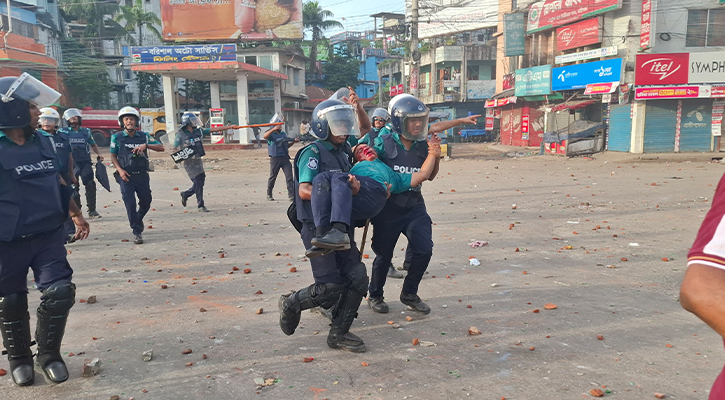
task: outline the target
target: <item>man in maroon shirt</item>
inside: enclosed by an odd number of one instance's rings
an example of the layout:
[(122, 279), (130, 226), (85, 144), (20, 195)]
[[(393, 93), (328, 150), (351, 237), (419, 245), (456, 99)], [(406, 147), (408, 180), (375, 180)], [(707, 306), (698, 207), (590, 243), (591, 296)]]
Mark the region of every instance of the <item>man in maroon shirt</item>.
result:
[[(683, 308), (693, 313), (706, 323), (719, 334), (725, 338), (725, 174), (721, 179), (714, 195), (711, 208), (705, 218), (698, 233), (692, 248), (688, 254), (688, 268), (681, 286), (680, 299)], [(717, 378), (711, 390), (709, 400), (715, 400), (725, 399), (725, 368)]]

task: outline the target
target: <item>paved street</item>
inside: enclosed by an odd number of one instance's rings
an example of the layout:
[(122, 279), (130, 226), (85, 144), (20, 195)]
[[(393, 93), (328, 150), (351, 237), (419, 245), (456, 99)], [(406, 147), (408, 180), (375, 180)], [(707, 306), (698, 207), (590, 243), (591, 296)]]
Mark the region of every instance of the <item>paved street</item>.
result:
[[(68, 246), (79, 300), (97, 296), (97, 304), (77, 303), (71, 311), (63, 348), (72, 378), (59, 386), (46, 386), (41, 375), (33, 388), (15, 388), (9, 376), (0, 379), (0, 398), (7, 399), (133, 399), (582, 399), (597, 387), (606, 392), (605, 398), (654, 399), (654, 393), (666, 393), (668, 399), (705, 399), (724, 362), (722, 339), (678, 304), (678, 288), (685, 269), (686, 255), (725, 168), (719, 162), (691, 161), (673, 156), (656, 160), (638, 160), (634, 155), (602, 154), (591, 159), (544, 156), (502, 157), (502, 152), (482, 144), (455, 145), (452, 160), (442, 161), (438, 178), (424, 184), (424, 195), (433, 223), (434, 255), (419, 294), (433, 309), (427, 317), (408, 311), (398, 300), (402, 280), (388, 279), (385, 295), (392, 312), (375, 315), (364, 301), (352, 331), (364, 340), (369, 352), (359, 355), (327, 348), (328, 322), (319, 314), (305, 311), (296, 334), (287, 338), (278, 327), (277, 299), (280, 295), (313, 283), (300, 238), (287, 220), (283, 177), (278, 178), (274, 202), (265, 201), (268, 160), (265, 149), (209, 152), (207, 159), (206, 214), (196, 212), (192, 198), (184, 211), (178, 193), (191, 185), (183, 170), (169, 170), (168, 153), (152, 175), (153, 201), (143, 245), (134, 245), (117, 184), (112, 183), (113, 193), (99, 192), (100, 220), (92, 221), (91, 239)], [(84, 359), (100, 358), (101, 374), (90, 378), (80, 377)], [(393, 264), (401, 266), (406, 240), (400, 239)], [(369, 268), (374, 257), (368, 238), (364, 251)], [(153, 349), (153, 361), (142, 362), (142, 352)], [(254, 382), (272, 377), (275, 383), (262, 388)], [(39, 294), (31, 289), (31, 310), (37, 307)], [(487, 240), (488, 245), (474, 250), (468, 243)], [(480, 330), (480, 335), (469, 335), (469, 327)]]

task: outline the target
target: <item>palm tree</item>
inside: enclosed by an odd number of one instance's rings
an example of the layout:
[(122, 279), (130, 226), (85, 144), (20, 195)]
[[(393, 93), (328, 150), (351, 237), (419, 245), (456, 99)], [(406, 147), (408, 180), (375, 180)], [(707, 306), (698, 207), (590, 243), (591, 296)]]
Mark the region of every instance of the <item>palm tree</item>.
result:
[(63, 12), (68, 20), (75, 20), (86, 25), (80, 42), (85, 43), (95, 39), (91, 46), (98, 51), (102, 48), (101, 44), (103, 40), (111, 40), (107, 35), (111, 34), (116, 38), (128, 36), (126, 31), (116, 22), (105, 16), (115, 15), (119, 10), (118, 4), (113, 0), (99, 0), (95, 1), (81, 0), (61, 0), (60, 5)]
[[(124, 28), (128, 32), (135, 32), (138, 28), (138, 45), (143, 46), (143, 26), (161, 41), (162, 40), (162, 36), (156, 26), (160, 26), (162, 22), (156, 14), (152, 12), (146, 12), (144, 9), (142, 0), (135, 0), (134, 6), (130, 7), (124, 6), (120, 7), (121, 14), (118, 14), (114, 19), (117, 23), (125, 22)], [(136, 43), (135, 39), (131, 38), (130, 42), (135, 46)]]
[(303, 4), (303, 21), (304, 27), (312, 30), (312, 43), (310, 53), (311, 62), (310, 69), (315, 75), (320, 74), (316, 67), (317, 57), (317, 44), (320, 39), (324, 38), (323, 31), (334, 28), (344, 29), (343, 25), (338, 21), (327, 19), (335, 16), (331, 11), (322, 9), (317, 1), (311, 0)]

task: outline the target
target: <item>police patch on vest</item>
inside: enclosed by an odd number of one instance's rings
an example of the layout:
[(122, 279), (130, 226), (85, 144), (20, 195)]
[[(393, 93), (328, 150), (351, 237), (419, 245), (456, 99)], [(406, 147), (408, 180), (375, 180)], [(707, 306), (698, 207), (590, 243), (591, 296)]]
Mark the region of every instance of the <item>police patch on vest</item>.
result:
[(45, 160), (37, 163), (17, 166), (15, 169), (17, 175), (26, 175), (27, 173), (31, 173), (39, 171), (54, 170), (56, 169), (52, 160)]
[(317, 170), (318, 168), (318, 163), (319, 163), (318, 159), (314, 158), (315, 157), (310, 157), (307, 164), (307, 167), (312, 170)]
[(416, 172), (420, 172), (420, 168), (414, 167), (404, 166), (394, 165), (393, 169), (395, 172), (402, 173), (411, 174)]

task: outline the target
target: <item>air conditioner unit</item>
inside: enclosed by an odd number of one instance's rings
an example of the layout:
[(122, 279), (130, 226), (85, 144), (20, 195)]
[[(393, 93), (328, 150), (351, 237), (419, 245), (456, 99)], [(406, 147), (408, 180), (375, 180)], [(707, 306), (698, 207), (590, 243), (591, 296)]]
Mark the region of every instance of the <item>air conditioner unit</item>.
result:
[(298, 101), (294, 101), (293, 104), (293, 108), (295, 109), (299, 109), (300, 107), (300, 102)]

